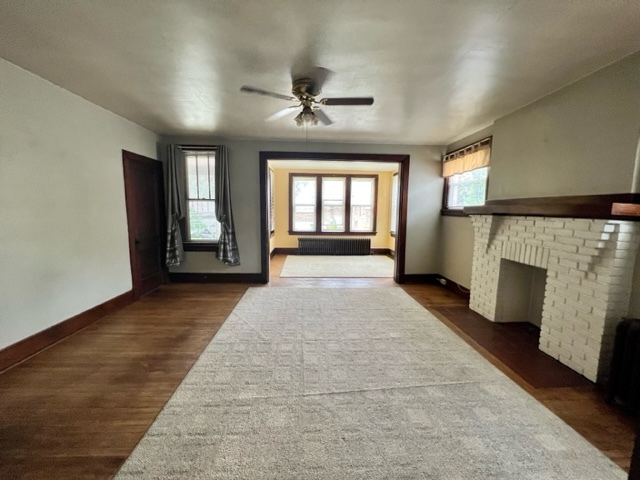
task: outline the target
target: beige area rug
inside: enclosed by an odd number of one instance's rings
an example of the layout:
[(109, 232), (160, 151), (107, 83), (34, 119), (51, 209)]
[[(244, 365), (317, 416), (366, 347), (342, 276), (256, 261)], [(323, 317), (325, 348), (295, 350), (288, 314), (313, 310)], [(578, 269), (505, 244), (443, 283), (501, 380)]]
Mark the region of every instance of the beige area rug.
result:
[(393, 277), (394, 269), (394, 261), (385, 255), (339, 256), (288, 255), (279, 277)]
[(489, 363), (401, 289), (392, 287), (375, 289), (253, 288), (248, 290), (117, 475), (116, 479), (212, 479), (343, 480), (347, 479), (530, 480), (595, 480), (626, 479), (626, 474), (578, 434)]

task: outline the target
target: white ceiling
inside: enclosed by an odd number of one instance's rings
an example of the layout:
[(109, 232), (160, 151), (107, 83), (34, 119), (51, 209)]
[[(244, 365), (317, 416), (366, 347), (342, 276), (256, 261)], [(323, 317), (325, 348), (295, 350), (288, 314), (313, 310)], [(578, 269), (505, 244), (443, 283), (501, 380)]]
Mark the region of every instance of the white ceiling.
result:
[(288, 95), (292, 68), (301, 73), (307, 64), (325, 67), (335, 72), (322, 88), (325, 96), (375, 96), (374, 106), (324, 106), (335, 125), (309, 127), (309, 140), (421, 144), (447, 144), (551, 92), (640, 49), (640, 2), (620, 0), (322, 0), (1, 0), (0, 5), (0, 56), (50, 81), (159, 134), (187, 134), (303, 140), (307, 132), (296, 126), (291, 115), (267, 124), (263, 119), (288, 105), (286, 101), (238, 92), (244, 83)]

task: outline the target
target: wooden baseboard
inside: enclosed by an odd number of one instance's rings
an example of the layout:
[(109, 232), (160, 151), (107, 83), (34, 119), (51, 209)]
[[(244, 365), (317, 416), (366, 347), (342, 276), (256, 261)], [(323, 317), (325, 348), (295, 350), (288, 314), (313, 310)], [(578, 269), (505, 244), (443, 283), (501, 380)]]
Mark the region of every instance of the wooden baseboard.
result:
[(173, 272), (169, 273), (169, 282), (176, 283), (266, 283), (263, 279), (263, 275), (260, 273), (229, 274), (211, 273), (184, 273)]
[(394, 253), (391, 249), (387, 248), (372, 248), (370, 252), (374, 255), (385, 255), (394, 258)]
[(0, 351), (0, 372), (17, 364), (93, 323), (103, 317), (121, 309), (134, 302), (134, 295), (132, 290), (122, 294), (92, 308), (48, 328), (5, 348)]
[(275, 247), (271, 254), (272, 257), (277, 254), (292, 255), (297, 255), (299, 254), (299, 250), (298, 248), (290, 247)]
[(468, 302), (470, 299), (470, 290), (460, 285), (456, 282), (445, 277), (441, 275), (437, 275), (436, 282), (439, 279), (443, 279), (446, 283), (444, 287), (463, 298)]

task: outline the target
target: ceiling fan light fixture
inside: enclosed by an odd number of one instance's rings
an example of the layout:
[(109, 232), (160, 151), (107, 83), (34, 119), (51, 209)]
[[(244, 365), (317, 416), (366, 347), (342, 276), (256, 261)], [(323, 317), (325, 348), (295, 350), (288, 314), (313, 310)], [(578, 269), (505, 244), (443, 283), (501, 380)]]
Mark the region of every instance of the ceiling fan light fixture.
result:
[(304, 106), (302, 112), (295, 117), (295, 121), (298, 126), (302, 126), (306, 124), (314, 125), (318, 125), (318, 119), (310, 106)]

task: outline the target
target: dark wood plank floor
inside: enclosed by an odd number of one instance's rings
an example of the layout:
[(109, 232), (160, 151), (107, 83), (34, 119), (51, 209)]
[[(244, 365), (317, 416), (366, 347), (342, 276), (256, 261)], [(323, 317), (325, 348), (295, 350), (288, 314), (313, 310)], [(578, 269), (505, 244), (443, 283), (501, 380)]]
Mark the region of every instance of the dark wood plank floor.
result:
[(466, 306), (430, 307), (444, 317), (488, 352), (498, 352), (500, 361), (518, 375), (530, 386), (536, 388), (547, 387), (583, 387), (593, 385), (586, 378), (547, 355), (542, 353), (538, 347), (540, 330), (528, 323), (497, 323), (489, 322), (480, 315), (472, 311)]
[[(115, 314), (109, 316), (0, 375), (0, 479), (41, 479), (110, 478), (128, 456), (247, 288), (254, 285), (222, 284), (179, 284), (166, 286)], [(404, 289), (499, 368), (624, 468), (628, 468), (633, 438), (632, 420), (602, 402), (602, 395), (588, 382), (559, 374), (550, 374), (551, 366), (528, 361), (513, 361), (513, 352), (519, 342), (517, 334), (488, 334), (496, 325), (488, 322), (481, 328), (460, 297), (437, 285), (405, 285)], [(271, 282), (266, 288), (288, 287), (398, 287), (389, 279), (294, 279), (277, 277), (285, 257), (277, 255), (272, 262)], [(521, 368), (530, 363), (533, 374)]]

